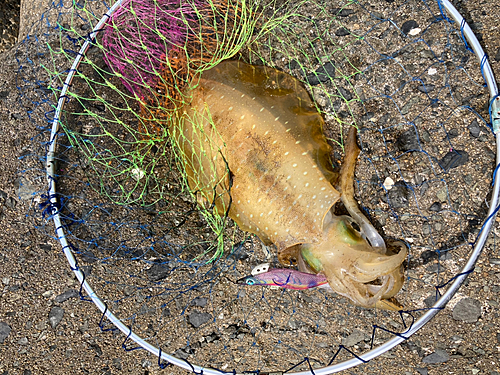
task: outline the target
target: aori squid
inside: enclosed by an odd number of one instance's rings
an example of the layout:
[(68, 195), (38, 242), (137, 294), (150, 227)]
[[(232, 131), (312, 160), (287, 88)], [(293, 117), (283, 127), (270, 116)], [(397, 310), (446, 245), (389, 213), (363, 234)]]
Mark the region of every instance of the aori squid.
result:
[[(176, 112), (175, 125), (170, 128), (170, 136), (182, 152), (182, 162), (191, 191), (195, 192), (201, 205), (215, 208), (220, 215), (227, 215), (236, 222), (241, 229), (256, 234), (266, 245), (273, 244), (277, 247), (279, 261), (285, 266), (296, 264), (302, 273), (317, 274), (319, 285), (327, 284), (335, 292), (350, 299), (354, 304), (365, 307), (398, 308), (390, 300), (403, 286), (402, 264), (407, 256), (407, 248), (401, 244), (397, 253), (388, 252), (383, 239), (361, 212), (354, 198), (353, 184), (355, 163), (359, 152), (356, 142), (356, 132), (353, 126), (346, 142), (344, 160), (340, 173), (334, 173), (329, 156), (331, 149), (323, 135), (323, 119), (302, 84), (290, 75), (272, 68), (233, 61), (225, 61), (198, 76), (195, 86), (185, 94), (190, 100)], [(351, 216), (335, 216), (332, 208), (340, 198)], [(294, 277), (293, 270), (288, 269), (288, 277)], [(257, 277), (253, 283), (260, 283)]]

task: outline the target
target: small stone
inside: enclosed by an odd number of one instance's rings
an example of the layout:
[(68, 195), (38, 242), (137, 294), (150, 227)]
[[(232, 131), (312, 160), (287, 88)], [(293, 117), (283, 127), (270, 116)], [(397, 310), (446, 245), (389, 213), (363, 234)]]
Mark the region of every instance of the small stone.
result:
[(188, 317), (189, 323), (195, 328), (197, 328), (206, 323), (212, 319), (212, 317), (209, 313), (201, 312), (194, 310)]
[(480, 136), (481, 132), (481, 128), (479, 125), (477, 120), (475, 118), (468, 127), (470, 133), (472, 137), (477, 138)]
[(57, 303), (61, 303), (71, 298), (75, 298), (79, 297), (79, 291), (74, 289), (70, 289), (72, 290), (68, 290), (55, 297), (54, 301)]
[(446, 202), (448, 198), (448, 192), (446, 187), (445, 187), (441, 189), (436, 193), (436, 196), (440, 202)]
[(144, 272), (146, 273), (146, 274), (151, 281), (156, 282), (161, 280), (165, 278), (170, 275), (171, 271), (171, 270), (167, 265), (163, 264), (156, 263)]
[(340, 93), (344, 99), (345, 101), (349, 101), (353, 99), (353, 96), (351, 92), (344, 88), (340, 86), (338, 89)]
[(424, 301), (423, 301), (426, 307), (429, 308), (433, 306), (436, 303), (437, 299), (436, 300), (436, 295), (432, 295), (424, 299)]
[(97, 357), (101, 357), (103, 353), (102, 348), (96, 343), (89, 343), (90, 347), (95, 351)]
[(452, 128), (454, 129), (450, 129), (450, 130), (447, 135), (447, 136), (449, 139), (453, 139), (458, 137), (459, 133), (458, 129)]
[(307, 75), (306, 78), (307, 82), (312, 86), (317, 85), (322, 82), (327, 82), (335, 78), (335, 65), (330, 62), (328, 62), (319, 68), (314, 72)]
[(421, 375), (428, 375), (428, 369), (424, 367), (425, 368), (416, 368), (415, 370)]
[(428, 191), (429, 187), (429, 184), (426, 180), (421, 186), (420, 191), (420, 195), (423, 196), (424, 196), (427, 191)]
[(119, 358), (114, 358), (112, 362), (112, 366), (116, 369), (118, 370), (122, 370), (122, 366), (121, 359)]
[(364, 121), (368, 121), (373, 118), (375, 114), (373, 114), (375, 113), (370, 111), (365, 113), (361, 116), (361, 120)]
[(422, 141), (427, 143), (431, 141), (430, 134), (426, 129), (424, 129), (420, 131), (420, 138)]
[(144, 359), (143, 360), (141, 364), (142, 367), (144, 368), (148, 368), (152, 366), (152, 362), (150, 360)]
[(408, 35), (415, 36), (419, 34), (422, 30), (421, 29), (417, 27), (418, 28), (415, 28), (411, 29), (408, 33)]
[(429, 210), (433, 212), (437, 212), (441, 211), (442, 206), (440, 202), (435, 202), (430, 206)]
[(444, 170), (447, 173), (452, 169), (465, 164), (468, 162), (469, 156), (467, 152), (462, 150), (454, 150), (448, 152), (439, 162), (439, 164)]
[(417, 97), (412, 97), (402, 106), (400, 111), (403, 116), (407, 115), (410, 111), (413, 106), (419, 102), (419, 98)]
[(17, 203), (17, 201), (12, 197), (8, 197), (5, 202), (5, 206), (8, 208), (13, 209), (16, 207)]
[(346, 36), (350, 34), (350, 31), (344, 27), (341, 27), (335, 31), (335, 35), (341, 37)]
[(60, 307), (56, 306), (54, 306), (49, 313), (49, 322), (50, 326), (54, 329), (61, 321), (63, 317), (64, 313), (64, 309)]
[(435, 89), (435, 85), (431, 84), (424, 84), (417, 86), (417, 90), (423, 93), (429, 93)]
[(446, 351), (439, 349), (438, 348), (435, 352), (425, 357), (421, 360), (425, 363), (431, 364), (442, 363), (447, 362), (449, 359), (449, 355)]
[(422, 263), (425, 264), (426, 264), (434, 260), (438, 259), (438, 255), (436, 251), (428, 250), (427, 250), (423, 252), (420, 257), (422, 259)]
[(19, 339), (17, 343), (19, 345), (28, 345), (28, 341), (27, 337), (22, 337), (24, 338)]
[(77, 329), (79, 330), (81, 334), (83, 334), (88, 330), (89, 326), (89, 324), (87, 320), (83, 321), (85, 322)]
[(192, 349), (188, 346), (187, 348), (181, 349), (176, 350), (174, 354), (175, 357), (181, 359), (186, 360), (190, 357), (188, 356), (193, 353)]
[(346, 347), (351, 347), (359, 343), (365, 339), (366, 335), (362, 332), (358, 330), (354, 330), (350, 335), (345, 338), (342, 339), (342, 344)]
[(42, 296), (46, 298), (50, 298), (54, 293), (54, 291), (52, 290), (49, 290), (45, 291), (43, 294), (42, 292)]
[(420, 146), (416, 131), (413, 127), (405, 131), (397, 138), (396, 143), (398, 147), (402, 152), (420, 150)]
[(191, 303), (191, 305), (195, 306), (202, 307), (206, 306), (208, 299), (204, 297), (196, 297)]
[(394, 185), (392, 189), (388, 191), (388, 203), (394, 208), (399, 208), (406, 207), (408, 203), (408, 197), (410, 193), (404, 182), (400, 181)]
[(8, 277), (3, 277), (2, 279), (2, 283), (5, 285), (9, 285), (10, 281), (10, 278)]
[(387, 177), (384, 182), (383, 185), (386, 190), (391, 190), (394, 185), (394, 181), (391, 177)]
[(500, 265), (500, 258), (489, 258), (490, 265), (491, 264), (496, 265)]
[(406, 35), (408, 35), (411, 30), (414, 29), (418, 28), (418, 23), (414, 20), (409, 20), (405, 22), (404, 22), (401, 28), (401, 31)]
[(500, 47), (499, 47), (494, 57), (494, 58), (496, 62), (500, 62)]
[(355, 12), (353, 11), (355, 10), (344, 8), (333, 8), (332, 7), (331, 12), (334, 16), (345, 17), (347, 17)]
[(467, 323), (472, 323), (477, 322), (481, 314), (481, 307), (480, 302), (476, 300), (471, 298), (464, 298), (458, 302), (455, 306), (453, 310), (453, 319), (466, 322)]
[(46, 243), (44, 244), (39, 244), (39, 248), (42, 250), (47, 251), (45, 252), (50, 252), (52, 249), (52, 245)]

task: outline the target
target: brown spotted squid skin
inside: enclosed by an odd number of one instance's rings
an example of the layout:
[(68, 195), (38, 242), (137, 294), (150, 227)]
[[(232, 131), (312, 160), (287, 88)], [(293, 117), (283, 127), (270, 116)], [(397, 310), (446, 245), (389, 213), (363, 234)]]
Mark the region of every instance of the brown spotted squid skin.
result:
[[(182, 152), (182, 159), (191, 191), (196, 193), (199, 203), (206, 207), (214, 205), (221, 216), (226, 214), (236, 222), (241, 229), (256, 234), (267, 244), (275, 243), (281, 261), (286, 262), (285, 253), (299, 258), (302, 245), (308, 244), (308, 252), (328, 265), (325, 269), (316, 268), (314, 272), (324, 272), (332, 288), (346, 295), (360, 305), (364, 305), (357, 291), (355, 297), (350, 296), (351, 287), (333, 287), (347, 270), (341, 269), (330, 272), (329, 268), (339, 264), (346, 268), (353, 267), (360, 273), (359, 265), (349, 260), (348, 247), (323, 257), (326, 240), (338, 240), (338, 236), (328, 235), (324, 230), (330, 230), (333, 216), (330, 211), (341, 195), (330, 183), (339, 176), (332, 170), (329, 155), (331, 150), (323, 135), (323, 119), (314, 106), (310, 96), (299, 81), (287, 74), (272, 68), (251, 65), (235, 61), (226, 61), (203, 73), (187, 96), (191, 98), (188, 103), (178, 111), (175, 125), (170, 130), (170, 135)], [(393, 267), (385, 273), (391, 274), (395, 272)], [(373, 293), (362, 288), (362, 293)]]

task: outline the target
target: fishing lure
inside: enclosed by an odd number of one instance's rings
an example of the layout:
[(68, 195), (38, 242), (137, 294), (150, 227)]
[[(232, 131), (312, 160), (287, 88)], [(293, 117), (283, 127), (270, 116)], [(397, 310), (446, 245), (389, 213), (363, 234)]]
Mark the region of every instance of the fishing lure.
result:
[(275, 286), (288, 289), (299, 290), (303, 290), (317, 287), (328, 286), (328, 281), (325, 275), (306, 273), (291, 269), (272, 269), (268, 271), (254, 275), (250, 275), (240, 279), (235, 283), (242, 285), (246, 285)]

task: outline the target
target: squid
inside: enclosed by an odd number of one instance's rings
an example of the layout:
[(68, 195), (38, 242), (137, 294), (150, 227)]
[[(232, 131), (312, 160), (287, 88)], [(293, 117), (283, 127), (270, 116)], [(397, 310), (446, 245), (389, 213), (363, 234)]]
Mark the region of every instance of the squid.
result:
[[(242, 230), (255, 234), (267, 245), (275, 244), (279, 262), (286, 267), (296, 265), (300, 271), (289, 270), (292, 278), (295, 271), (319, 276), (332, 291), (346, 297), (356, 305), (369, 308), (399, 309), (393, 298), (403, 286), (403, 263), (409, 253), (403, 242), (396, 245), (396, 251), (389, 251), (383, 239), (359, 208), (354, 196), (354, 173), (356, 160), (360, 151), (356, 143), (356, 129), (352, 126), (345, 145), (345, 155), (340, 172), (333, 169), (330, 157), (331, 149), (323, 134), (324, 121), (302, 83), (291, 75), (270, 67), (250, 65), (240, 61), (223, 61), (211, 69), (204, 71), (186, 93), (187, 102), (174, 113), (174, 124), (169, 130), (171, 139), (179, 151), (181, 163), (188, 185), (202, 207), (215, 210), (218, 215), (231, 218)], [(334, 206), (340, 200), (351, 216), (334, 214)]]

